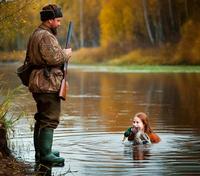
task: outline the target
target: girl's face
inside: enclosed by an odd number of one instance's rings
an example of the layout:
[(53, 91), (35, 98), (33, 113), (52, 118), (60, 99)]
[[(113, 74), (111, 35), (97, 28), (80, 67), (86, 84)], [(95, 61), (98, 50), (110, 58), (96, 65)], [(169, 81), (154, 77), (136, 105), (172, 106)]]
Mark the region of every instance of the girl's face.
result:
[(137, 128), (140, 128), (138, 129), (144, 131), (144, 125), (141, 119), (136, 116), (135, 118), (134, 116), (133, 122), (133, 126)]

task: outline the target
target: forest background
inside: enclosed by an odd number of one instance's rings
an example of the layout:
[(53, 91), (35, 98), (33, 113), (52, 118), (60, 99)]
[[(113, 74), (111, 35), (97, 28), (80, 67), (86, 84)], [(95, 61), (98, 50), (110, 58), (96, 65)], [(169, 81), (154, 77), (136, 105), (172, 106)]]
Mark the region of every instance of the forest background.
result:
[(40, 23), (40, 18), (39, 13), (42, 7), (49, 3), (55, 3), (61, 6), (64, 16), (61, 27), (59, 28), (58, 39), (62, 46), (65, 47), (66, 34), (67, 26), (70, 20), (74, 23), (71, 48), (75, 51), (73, 55), (72, 63), (91, 64), (101, 63), (115, 65), (145, 64), (152, 65), (200, 65), (200, 1), (198, 0), (54, 0), (50, 1), (44, 0), (0, 0), (0, 60), (13, 60), (24, 59), (27, 41), (30, 35), (33, 31)]

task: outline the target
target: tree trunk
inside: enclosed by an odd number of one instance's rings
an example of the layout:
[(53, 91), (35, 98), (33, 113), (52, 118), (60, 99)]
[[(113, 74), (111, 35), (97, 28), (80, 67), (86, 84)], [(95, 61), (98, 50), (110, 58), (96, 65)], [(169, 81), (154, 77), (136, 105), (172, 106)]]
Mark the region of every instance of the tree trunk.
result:
[(155, 41), (154, 40), (150, 26), (148, 15), (147, 2), (147, 0), (142, 0), (144, 16), (146, 26), (149, 38), (152, 44), (154, 44)]
[(173, 11), (172, 6), (172, 0), (168, 0), (169, 14), (171, 26), (174, 32), (175, 28), (175, 24)]
[(184, 3), (185, 8), (186, 18), (190, 17), (189, 16), (188, 7), (188, 2), (189, 1), (185, 0)]
[(75, 32), (74, 31), (73, 29), (72, 31), (72, 38), (74, 42), (75, 48), (78, 49), (80, 47), (78, 38)]
[(161, 13), (162, 9), (162, 2), (160, 0), (156, 0), (158, 1), (158, 22), (157, 33), (156, 31), (157, 35), (157, 38), (159, 46), (161, 46), (163, 43), (163, 41), (165, 37), (163, 33), (163, 23), (162, 19), (163, 21), (162, 16), (162, 11)]
[(83, 25), (83, 0), (79, 0), (80, 7), (79, 11), (80, 9), (80, 48), (84, 47), (84, 34), (83, 31), (84, 33), (83, 28), (84, 30)]

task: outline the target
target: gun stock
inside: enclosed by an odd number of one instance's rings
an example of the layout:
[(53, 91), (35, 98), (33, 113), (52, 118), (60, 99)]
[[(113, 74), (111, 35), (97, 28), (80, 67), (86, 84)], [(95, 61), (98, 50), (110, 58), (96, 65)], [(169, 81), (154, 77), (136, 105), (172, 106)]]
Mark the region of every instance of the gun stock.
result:
[(64, 79), (62, 81), (60, 90), (59, 95), (60, 98), (65, 101), (66, 99), (67, 94), (69, 89), (68, 81)]
[[(60, 89), (59, 93), (59, 97), (63, 100), (65, 101), (66, 99), (67, 94), (69, 89), (69, 87), (67, 79), (67, 71), (68, 61), (65, 61), (63, 71), (64, 77), (63, 75), (63, 80), (62, 80)], [(70, 41), (72, 33), (72, 22), (70, 21), (68, 28), (66, 43), (66, 48), (69, 48)]]

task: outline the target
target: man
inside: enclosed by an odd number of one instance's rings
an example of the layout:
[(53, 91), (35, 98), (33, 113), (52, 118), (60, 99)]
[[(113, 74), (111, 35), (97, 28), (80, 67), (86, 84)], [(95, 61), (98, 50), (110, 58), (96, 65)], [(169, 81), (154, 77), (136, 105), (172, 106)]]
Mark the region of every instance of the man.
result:
[(61, 108), (61, 101), (59, 97), (59, 91), (63, 75), (62, 69), (64, 62), (70, 58), (72, 53), (71, 49), (62, 49), (59, 44), (56, 38), (57, 29), (60, 25), (62, 16), (61, 8), (54, 4), (51, 4), (44, 7), (40, 13), (40, 17), (42, 22), (40, 26), (36, 29), (30, 37), (28, 45), (27, 52), (28, 61), (34, 65), (34, 68), (30, 76), (29, 85), (29, 89), (32, 94), (37, 106), (37, 112), (34, 117), (36, 121), (34, 129), (34, 137), (35, 157), (36, 161), (40, 161), (42, 163), (47, 163), (53, 165), (64, 165), (64, 158), (59, 157), (59, 152), (53, 151), (52, 150), (53, 137), (54, 129), (56, 129), (59, 123), (59, 119)]

